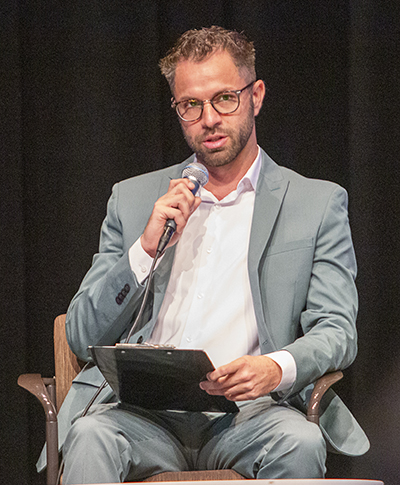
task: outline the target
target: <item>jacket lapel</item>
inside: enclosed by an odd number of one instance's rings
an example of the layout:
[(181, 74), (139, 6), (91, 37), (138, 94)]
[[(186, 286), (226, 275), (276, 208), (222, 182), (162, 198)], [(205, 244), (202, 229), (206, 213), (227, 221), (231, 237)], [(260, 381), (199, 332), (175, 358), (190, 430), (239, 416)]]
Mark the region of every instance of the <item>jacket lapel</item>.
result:
[(259, 284), (258, 270), (260, 259), (267, 248), (285, 196), (288, 186), (288, 181), (284, 179), (282, 174), (279, 168), (265, 152), (261, 149), (262, 157), (262, 164), (258, 181), (257, 186), (252, 224), (249, 247), (248, 264), (249, 277), (258, 327), (260, 344), (262, 352), (271, 351), (275, 350), (275, 346), (269, 332), (267, 323), (264, 319), (263, 307)]

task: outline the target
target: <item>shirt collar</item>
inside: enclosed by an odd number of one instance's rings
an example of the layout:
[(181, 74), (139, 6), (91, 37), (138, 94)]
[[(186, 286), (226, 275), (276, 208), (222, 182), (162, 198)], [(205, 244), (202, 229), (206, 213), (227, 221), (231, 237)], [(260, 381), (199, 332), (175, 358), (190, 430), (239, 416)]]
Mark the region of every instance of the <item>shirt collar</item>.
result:
[[(239, 182), (236, 190), (237, 194), (248, 191), (256, 190), (258, 180), (261, 168), (261, 151), (258, 145), (258, 152), (256, 157), (254, 161), (246, 173)], [(209, 192), (202, 188), (200, 190), (200, 195), (202, 190), (207, 193)], [(197, 161), (197, 157), (195, 155), (195, 161)]]
[(260, 147), (258, 147), (258, 151), (257, 156), (252, 164), (246, 173), (243, 177), (239, 182), (237, 188), (238, 193), (249, 190), (256, 190), (258, 179), (260, 173), (261, 165), (261, 154)]

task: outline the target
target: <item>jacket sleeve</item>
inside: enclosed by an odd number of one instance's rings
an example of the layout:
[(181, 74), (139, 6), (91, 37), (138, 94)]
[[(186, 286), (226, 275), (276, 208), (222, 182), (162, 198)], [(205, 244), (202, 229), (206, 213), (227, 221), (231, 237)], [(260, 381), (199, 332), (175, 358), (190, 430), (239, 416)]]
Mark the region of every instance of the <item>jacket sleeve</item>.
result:
[(354, 361), (357, 351), (356, 319), (358, 306), (358, 299), (355, 285), (356, 263), (349, 225), (347, 207), (347, 192), (338, 186), (332, 193), (327, 204), (317, 232), (311, 274), (305, 307), (300, 316), (300, 324), (303, 336), (285, 347), (295, 358), (297, 369), (297, 379), (289, 394), (297, 392), (326, 373), (347, 367)]
[(91, 267), (83, 280), (77, 293), (72, 300), (67, 313), (66, 330), (68, 342), (73, 352), (82, 360), (89, 360), (87, 349), (88, 345), (114, 345), (131, 324), (133, 316), (143, 293), (143, 286), (139, 284), (129, 264), (128, 250), (124, 250), (121, 221), (118, 216), (118, 183), (114, 188), (108, 203), (107, 214), (101, 229), (99, 252), (94, 255)]

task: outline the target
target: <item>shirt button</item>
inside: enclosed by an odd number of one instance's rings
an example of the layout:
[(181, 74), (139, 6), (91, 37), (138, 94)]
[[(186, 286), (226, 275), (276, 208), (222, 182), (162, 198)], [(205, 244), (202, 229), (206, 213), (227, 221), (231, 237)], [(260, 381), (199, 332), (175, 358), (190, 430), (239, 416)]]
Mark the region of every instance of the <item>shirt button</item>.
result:
[(221, 209), (221, 205), (217, 204), (216, 203), (215, 208), (216, 210), (220, 210)]
[(199, 293), (201, 294), (198, 294), (197, 298), (200, 299), (204, 298), (203, 297), (203, 294)]
[(187, 342), (191, 342), (192, 340), (192, 338), (188, 337), (186, 339)]
[(147, 267), (145, 266), (141, 266), (141, 269), (142, 273), (146, 273), (147, 271)]
[(212, 248), (210, 247), (208, 248), (207, 249), (207, 253), (210, 254), (212, 252)]

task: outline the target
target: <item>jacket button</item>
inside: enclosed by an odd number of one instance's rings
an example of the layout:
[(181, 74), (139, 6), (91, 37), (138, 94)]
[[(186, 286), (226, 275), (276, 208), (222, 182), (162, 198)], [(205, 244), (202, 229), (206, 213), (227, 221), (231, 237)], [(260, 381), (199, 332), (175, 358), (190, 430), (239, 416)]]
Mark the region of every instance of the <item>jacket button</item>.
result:
[(121, 305), (123, 301), (118, 295), (116, 298), (117, 299), (115, 299), (118, 305)]
[(130, 289), (130, 285), (128, 284), (127, 283), (124, 287), (124, 290), (127, 292), (125, 293), (129, 293)]
[(137, 343), (140, 344), (143, 342), (143, 336), (141, 336), (137, 339)]

